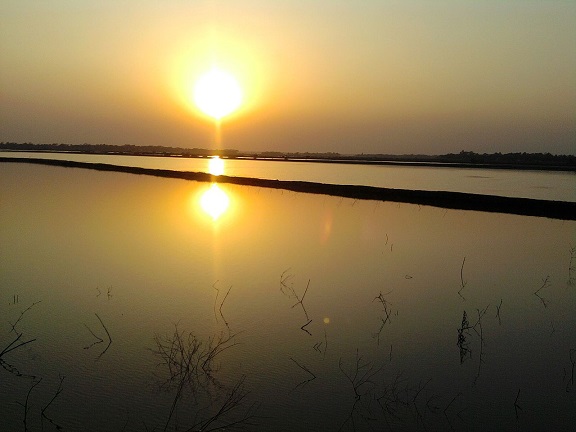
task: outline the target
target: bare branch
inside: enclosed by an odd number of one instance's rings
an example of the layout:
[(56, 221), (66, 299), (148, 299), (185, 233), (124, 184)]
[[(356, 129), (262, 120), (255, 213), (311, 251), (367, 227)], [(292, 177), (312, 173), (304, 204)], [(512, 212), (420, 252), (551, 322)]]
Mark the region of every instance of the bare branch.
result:
[(541, 296), (539, 293), (541, 290), (550, 286), (549, 280), (549, 276), (546, 276), (543, 280), (542, 286), (537, 290), (533, 293), (541, 302), (545, 308), (546, 308), (548, 304), (548, 300)]
[(232, 286), (230, 286), (220, 305), (219, 310), (220, 315), (222, 318), (225, 324), (228, 328), (229, 330), (229, 325), (222, 312), (222, 308), (224, 303), (228, 296), (231, 290)]
[(518, 410), (522, 410), (522, 409), (519, 404), (518, 406), (518, 401), (520, 393), (520, 389), (518, 389), (517, 395), (515, 400), (514, 405), (516, 416), (517, 421), (519, 418), (518, 414)]
[(568, 280), (567, 282), (569, 286), (571, 286), (575, 285), (576, 281), (576, 247), (572, 247), (569, 249), (570, 257), (568, 268)]
[(466, 259), (466, 257), (464, 257), (462, 263), (460, 272), (461, 284), (460, 290), (458, 291), (458, 295), (464, 300), (466, 299), (461, 295), (461, 291), (464, 289), (467, 284), (467, 281), (464, 281), (463, 275), (463, 271)]
[(14, 323), (10, 323), (12, 328), (11, 329), (12, 332), (17, 333), (18, 333), (17, 329), (16, 328), (17, 324), (22, 320), (26, 312), (27, 312), (33, 308), (36, 305), (40, 303), (41, 303), (41, 301), (37, 301), (33, 303), (29, 306), (29, 307), (22, 311), (21, 312), (18, 318)]
[(498, 318), (499, 324), (500, 326), (501, 324), (500, 309), (502, 305), (503, 301), (501, 298), (500, 304), (497, 306), (497, 310), (496, 317)]
[(298, 300), (297, 301), (292, 307), (293, 308), (299, 304), (304, 312), (307, 320), (309, 320), (310, 319), (303, 303), (304, 298), (309, 288), (310, 283), (310, 279), (309, 278), (307, 286), (302, 297), (300, 299), (292, 287), (293, 296)]
[[(162, 337), (158, 335), (153, 336), (157, 347), (151, 351), (163, 361), (159, 364), (166, 367), (168, 372), (168, 378), (159, 386), (168, 390), (177, 389), (163, 430), (167, 430), (177, 406), (187, 390), (196, 400), (197, 392), (202, 391), (211, 394), (210, 389), (220, 390), (224, 387), (216, 380), (214, 374), (218, 369), (215, 361), (223, 352), (237, 344), (234, 340), (235, 334), (212, 336), (206, 341), (201, 341), (193, 334), (180, 331), (176, 323), (173, 334)], [(196, 423), (190, 430), (205, 430), (208, 425), (207, 421), (211, 419), (215, 420), (229, 411), (223, 406), (224, 412)], [(232, 397), (231, 401), (239, 404), (241, 399)], [(238, 395), (239, 389), (232, 391), (232, 396)]]
[[(96, 312), (95, 314), (96, 316), (107, 335), (108, 339), (108, 343), (107, 345), (101, 353), (97, 356), (96, 361), (100, 359), (107, 351), (110, 347), (112, 342), (112, 339), (110, 334), (107, 328), (102, 320)], [(88, 330), (97, 340), (91, 344), (87, 346), (84, 347), (84, 349), (88, 349), (92, 348), (95, 344), (103, 343), (103, 339), (95, 334), (85, 323), (84, 325)]]
[(225, 417), (242, 406), (248, 393), (244, 388), (245, 376), (242, 376), (238, 382), (228, 391), (224, 400), (218, 409), (215, 414), (206, 419), (199, 421), (185, 432), (209, 432), (219, 430), (224, 430), (243, 429), (248, 426), (256, 426), (255, 419), (257, 418), (255, 414), (258, 405), (253, 404), (247, 408), (243, 415), (239, 417), (230, 419)]
[(26, 432), (30, 429), (28, 429), (27, 420), (27, 416), (29, 409), (28, 404), (30, 395), (32, 391), (42, 380), (42, 378), (38, 379), (38, 380), (34, 379), (32, 384), (26, 396), (25, 403), (22, 405), (24, 409), (24, 416), (23, 420), (25, 431)]
[(375, 388), (375, 383), (371, 380), (381, 371), (382, 367), (376, 368), (374, 366), (371, 362), (363, 362), (358, 350), (357, 348), (356, 353), (356, 360), (351, 372), (346, 372), (343, 367), (341, 357), (339, 360), (339, 368), (341, 371), (351, 384), (356, 398), (358, 401), (365, 392), (361, 393), (361, 388), (367, 386), (371, 388)]
[(60, 376), (60, 381), (57, 389), (55, 394), (51, 400), (48, 403), (41, 411), (41, 416), (51, 423), (54, 427), (58, 430), (62, 429), (62, 427), (55, 423), (51, 418), (47, 416), (45, 412), (55, 400), (63, 390), (62, 385), (63, 381), (65, 377), (64, 376)]
[(291, 360), (300, 368), (306, 372), (311, 375), (311, 378), (303, 381), (296, 386), (295, 389), (301, 386), (303, 386), (317, 378), (316, 377), (316, 375), (312, 372), (305, 366), (300, 364), (296, 360), (291, 357), (290, 356), (290, 360)]
[(309, 321), (302, 326), (300, 328), (311, 336), (312, 336), (312, 335), (308, 329), (305, 328), (312, 322), (311, 318)]

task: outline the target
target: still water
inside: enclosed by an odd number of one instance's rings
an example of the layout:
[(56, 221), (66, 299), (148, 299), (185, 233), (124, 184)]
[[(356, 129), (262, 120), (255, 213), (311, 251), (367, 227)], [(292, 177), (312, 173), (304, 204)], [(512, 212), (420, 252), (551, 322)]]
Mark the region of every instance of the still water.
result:
[[(574, 202), (576, 201), (576, 172), (533, 171), (492, 169), (472, 169), (424, 166), (416, 167), (412, 166), (358, 165), (318, 163), (289, 161), (243, 160), (226, 159), (225, 164), (225, 174), (231, 176), (250, 177), (255, 178), (304, 181), (333, 184), (363, 185), (398, 189), (463, 192), (468, 193)], [(201, 158), (157, 157), (104, 155), (91, 155), (59, 153), (0, 152), (1, 157), (28, 157), (110, 164), (124, 166), (182, 171), (208, 172), (208, 160)]]
[(2, 164), (0, 171), (0, 344), (0, 416), (3, 430), (71, 430), (94, 431), (206, 430), (236, 424), (255, 431), (426, 430), (571, 430), (576, 421), (576, 222), (329, 197), (229, 185), (218, 186), (181, 180), (22, 164)]

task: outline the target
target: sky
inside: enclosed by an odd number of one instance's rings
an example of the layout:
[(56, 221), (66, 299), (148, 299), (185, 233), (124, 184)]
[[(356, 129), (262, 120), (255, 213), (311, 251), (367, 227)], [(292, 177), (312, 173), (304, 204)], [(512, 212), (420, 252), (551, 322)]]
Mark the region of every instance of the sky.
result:
[[(365, 0), (357, 2), (336, 0), (246, 0), (224, 1), (182, 0), (1, 0), (0, 5), (0, 142), (156, 145), (197, 148), (219, 147), (247, 151), (318, 152), (404, 154), (441, 154), (451, 152), (547, 152), (576, 155), (576, 0)], [(217, 138), (215, 121), (198, 111), (191, 92), (200, 75), (215, 66), (234, 76), (243, 92), (241, 108), (220, 121), (221, 143)]]

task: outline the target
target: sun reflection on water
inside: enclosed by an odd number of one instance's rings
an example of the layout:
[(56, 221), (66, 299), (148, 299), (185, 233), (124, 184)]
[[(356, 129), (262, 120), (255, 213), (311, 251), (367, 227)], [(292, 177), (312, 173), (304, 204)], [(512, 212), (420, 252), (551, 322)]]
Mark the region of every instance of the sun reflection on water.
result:
[(224, 164), (224, 160), (223, 160), (218, 156), (214, 156), (209, 159), (208, 164), (208, 172), (213, 175), (218, 176), (224, 174), (225, 167)]
[(227, 194), (214, 182), (209, 189), (203, 193), (200, 199), (200, 205), (204, 212), (211, 216), (214, 221), (220, 218), (226, 211), (229, 208), (230, 200)]

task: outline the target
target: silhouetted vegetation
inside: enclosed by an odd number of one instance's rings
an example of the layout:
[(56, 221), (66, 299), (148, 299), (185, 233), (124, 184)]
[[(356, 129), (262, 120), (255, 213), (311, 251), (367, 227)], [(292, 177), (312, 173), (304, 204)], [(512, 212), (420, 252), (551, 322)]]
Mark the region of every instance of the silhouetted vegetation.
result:
[(576, 169), (576, 155), (556, 155), (549, 153), (528, 153), (524, 152), (504, 153), (499, 152), (493, 153), (478, 153), (463, 150), (458, 153), (451, 153), (440, 155), (388, 155), (384, 154), (372, 155), (354, 155), (366, 160), (383, 161), (414, 162), (442, 164), (457, 164), (461, 166), (480, 166), (491, 167), (512, 168), (516, 169), (520, 168), (535, 169), (539, 167), (552, 169), (569, 168), (573, 170)]
[(470, 330), (474, 331), (479, 338), (479, 357), (477, 373), (474, 381), (474, 385), (480, 376), (481, 367), (484, 362), (484, 349), (485, 341), (483, 331), (482, 319), (486, 315), (489, 305), (482, 310), (476, 309), (478, 317), (476, 323), (472, 325), (469, 323), (466, 311), (463, 312), (463, 314), (460, 327), (458, 329), (458, 337), (457, 344), (459, 351), (460, 363), (463, 364), (465, 360), (472, 357), (472, 351), (470, 347), (470, 342), (467, 338), (471, 335)]
[(160, 385), (162, 389), (176, 392), (163, 431), (167, 430), (178, 406), (187, 392), (192, 401), (192, 405), (197, 405), (201, 400), (208, 399), (207, 407), (198, 409), (193, 425), (185, 430), (192, 431), (201, 431), (243, 428), (254, 424), (256, 405), (246, 405), (246, 398), (249, 392), (244, 387), (245, 376), (241, 377), (233, 386), (229, 387), (220, 382), (214, 374), (219, 370), (215, 360), (225, 351), (237, 345), (234, 339), (236, 334), (221, 334), (210, 337), (206, 340), (202, 340), (192, 333), (180, 331), (175, 324), (174, 332), (165, 336), (156, 334), (153, 338), (157, 347), (151, 351), (161, 360), (158, 366), (163, 366), (167, 375)]
[(460, 328), (458, 330), (458, 340), (457, 345), (459, 349), (460, 357), (460, 361), (461, 365), (467, 358), (471, 356), (471, 352), (469, 346), (470, 344), (466, 337), (469, 336), (469, 329), (471, 329), (470, 325), (468, 320), (466, 311), (464, 311)]

